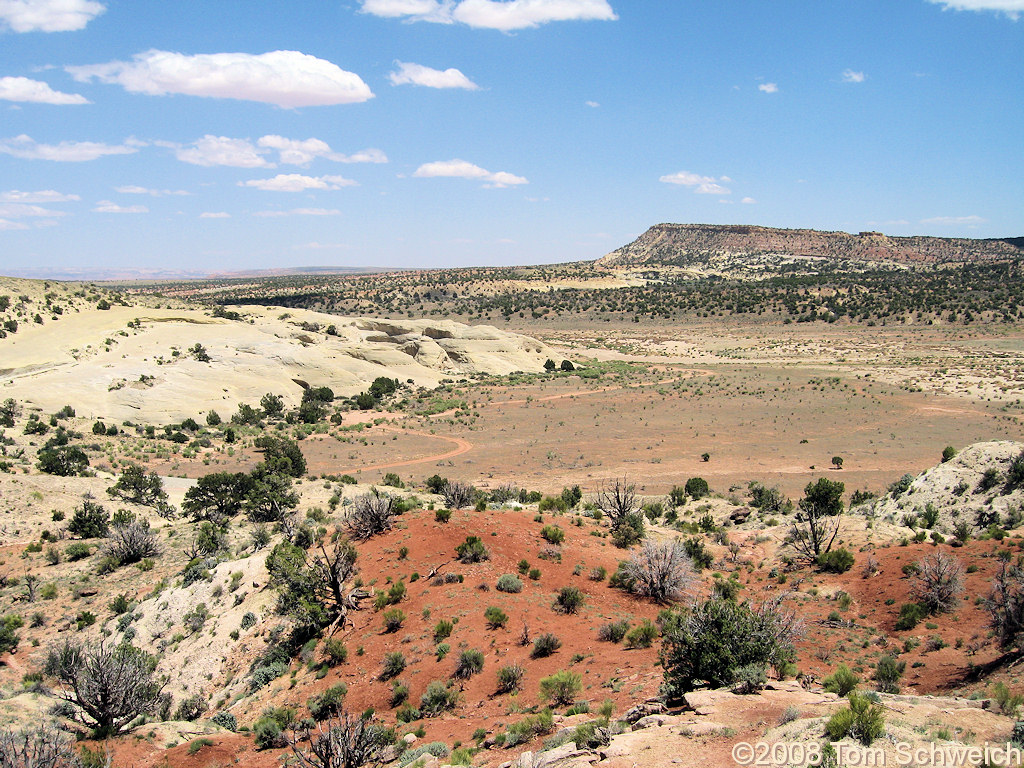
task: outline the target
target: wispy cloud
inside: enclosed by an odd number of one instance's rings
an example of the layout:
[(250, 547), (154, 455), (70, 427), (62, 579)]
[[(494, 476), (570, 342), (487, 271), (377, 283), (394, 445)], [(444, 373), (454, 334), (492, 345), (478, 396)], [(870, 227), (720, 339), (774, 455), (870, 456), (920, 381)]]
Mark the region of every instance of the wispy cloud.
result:
[(225, 53), (186, 55), (169, 51), (151, 50), (135, 56), (131, 62), (116, 61), (103, 64), (66, 67), (67, 71), (79, 82), (88, 82), (93, 80), (120, 85), (130, 92), (154, 95), (181, 94), (206, 97), (248, 100), (273, 104), (283, 108), (291, 108), (363, 102), (374, 97), (370, 88), (359, 76), (323, 59), (296, 51), (275, 51), (263, 54)]
[(480, 87), (472, 81), (458, 69), (450, 68), (443, 70), (434, 69), (420, 64), (396, 61), (398, 69), (389, 74), (389, 79), (393, 85), (411, 84), (438, 89), (455, 89), (476, 90)]
[(779, 89), (777, 84), (773, 82), (766, 83), (758, 84), (758, 90), (765, 93), (772, 94), (777, 93)]
[(311, 208), (299, 208), (286, 211), (280, 211), (272, 210), (255, 212), (251, 215), (258, 217), (281, 217), (298, 215), (303, 216), (332, 216), (341, 215), (341, 211), (337, 209)]
[(340, 176), (330, 176), (312, 177), (299, 174), (280, 174), (272, 178), (248, 180), (243, 182), (238, 182), (239, 186), (255, 188), (266, 191), (293, 192), (299, 192), (307, 190), (335, 190), (348, 186), (357, 186), (357, 182)]
[(320, 139), (312, 138), (302, 140), (290, 139), (277, 135), (265, 135), (257, 141), (258, 147), (275, 150), (279, 153), (279, 160), (282, 164), (307, 165), (317, 158), (321, 158), (342, 163), (388, 163), (386, 153), (378, 149), (369, 148), (350, 155), (334, 152), (326, 142)]
[(21, 203), (8, 203), (4, 204), (0, 204), (0, 217), (5, 218), (35, 218), (42, 217), (49, 218), (65, 216), (66, 212), (57, 211), (39, 206)]
[(463, 0), (459, 2), (452, 0), (362, 0), (362, 11), (386, 18), (399, 18), (410, 21), (422, 21), (448, 24), (456, 22), (472, 27), (501, 30), (506, 32), (535, 27), (555, 21), (614, 20), (618, 18), (607, 0)]
[(0, 218), (0, 231), (9, 231), (26, 230), (30, 228), (29, 226), (21, 222), (16, 222)]
[(1016, 21), (1024, 11), (1024, 0), (928, 0), (930, 3), (942, 5), (946, 10), (969, 11), (989, 11), (1003, 14)]
[(862, 83), (865, 81), (866, 77), (865, 73), (861, 71), (857, 71), (847, 68), (841, 73), (842, 81), (846, 83)]
[(78, 94), (69, 94), (53, 90), (47, 83), (23, 77), (1, 77), (0, 82), (0, 99), (9, 101), (58, 105), (78, 105), (91, 103), (85, 97)]
[(205, 219), (222, 219), (231, 218), (230, 214), (226, 212), (202, 212), (198, 218)]
[(0, 29), (7, 28), (15, 32), (22, 33), (35, 31), (50, 32), (74, 31), (82, 29), (94, 18), (104, 12), (105, 7), (102, 3), (91, 0), (0, 0)]
[(14, 190), (4, 192), (0, 192), (0, 202), (5, 203), (54, 203), (76, 201), (80, 200), (80, 196), (73, 194), (65, 194), (52, 190), (46, 190), (33, 192), (29, 192)]
[(668, 175), (664, 175), (659, 178), (660, 182), (689, 187), (697, 194), (731, 194), (731, 190), (723, 186), (720, 182), (727, 182), (732, 181), (726, 175), (717, 179), (713, 177), (704, 176), (688, 171), (681, 171)]
[(756, 204), (757, 200), (751, 197), (743, 197), (740, 202), (743, 204)]
[(485, 182), (485, 187), (496, 188), (527, 184), (528, 180), (523, 177), (517, 176), (507, 172), (491, 172), (481, 167), (460, 159), (454, 159), (449, 161), (439, 161), (427, 163), (420, 166), (413, 175), (418, 178), (437, 178), (442, 177), (472, 179), (480, 180)]
[(81, 162), (94, 160), (104, 156), (133, 154), (146, 144), (130, 138), (120, 145), (110, 145), (102, 143), (66, 141), (56, 145), (41, 144), (24, 134), (13, 138), (0, 141), (0, 153), (8, 154), (23, 159), (40, 159), (61, 162)]
[(942, 216), (923, 219), (920, 223), (926, 225), (949, 226), (976, 226), (986, 222), (986, 219), (976, 215), (970, 215), (966, 216)]
[(155, 197), (170, 196), (187, 196), (192, 193), (184, 190), (152, 189), (136, 185), (116, 186), (115, 191), (122, 194), (136, 194), (147, 195)]
[(102, 200), (97, 203), (96, 207), (92, 209), (94, 212), (103, 213), (126, 214), (141, 214), (148, 213), (149, 209), (143, 205), (122, 206), (109, 200)]

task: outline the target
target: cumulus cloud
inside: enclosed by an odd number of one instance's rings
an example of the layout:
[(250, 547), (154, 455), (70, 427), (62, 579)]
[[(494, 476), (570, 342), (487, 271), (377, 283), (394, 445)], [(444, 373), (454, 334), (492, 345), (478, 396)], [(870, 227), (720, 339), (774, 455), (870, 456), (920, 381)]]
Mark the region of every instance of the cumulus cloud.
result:
[(773, 82), (758, 84), (758, 90), (770, 94), (777, 93), (779, 89), (778, 88), (777, 84)]
[(723, 186), (720, 182), (727, 182), (731, 181), (728, 176), (723, 176), (718, 179), (701, 175), (688, 171), (681, 171), (673, 174), (664, 175), (659, 178), (660, 182), (684, 186), (692, 188), (695, 193), (702, 194), (731, 194), (731, 190)]
[(80, 196), (73, 194), (65, 194), (52, 190), (46, 190), (33, 192), (29, 192), (14, 190), (4, 192), (0, 192), (0, 203), (53, 203), (75, 201), (80, 201)]
[(755, 204), (757, 203), (756, 199), (755, 199), (751, 197), (746, 197), (742, 198), (741, 203), (746, 204)]
[(357, 182), (340, 176), (330, 176), (312, 177), (299, 174), (280, 174), (272, 178), (250, 180), (238, 183), (239, 186), (255, 188), (266, 191), (297, 192), (308, 190), (336, 190), (346, 186), (356, 186)]
[(135, 185), (128, 185), (126, 186), (120, 186), (115, 188), (116, 191), (123, 194), (139, 194), (148, 195), (156, 197), (167, 196), (187, 196), (192, 193), (184, 190), (152, 189)]
[(527, 184), (528, 180), (522, 177), (506, 172), (492, 172), (466, 161), (458, 159), (447, 161), (439, 161), (423, 164), (413, 173), (414, 177), (423, 178), (434, 178), (443, 177), (473, 179), (477, 179), (485, 182), (485, 187), (492, 188), (501, 188), (518, 185)]
[(614, 20), (618, 18), (607, 0), (462, 0), (458, 3), (453, 0), (362, 0), (362, 11), (385, 18), (400, 18), (410, 21), (424, 21), (442, 23), (458, 22), (471, 27), (501, 30), (506, 32), (539, 26), (549, 22), (583, 20)]
[(206, 166), (222, 166), (247, 168), (266, 167), (274, 167), (264, 158), (265, 151), (256, 147), (247, 139), (238, 139), (208, 134), (186, 146), (165, 143), (160, 144), (174, 149), (178, 160), (195, 165)]
[(63, 162), (81, 162), (94, 160), (102, 156), (132, 154), (145, 144), (130, 138), (120, 145), (111, 145), (93, 142), (78, 142), (66, 141), (56, 145), (41, 144), (23, 134), (10, 139), (0, 140), (0, 153), (8, 154), (23, 159), (39, 159)]
[(127, 214), (137, 214), (148, 213), (149, 209), (144, 205), (121, 206), (109, 200), (102, 200), (97, 203), (96, 207), (92, 209), (95, 212), (104, 213)]
[(56, 105), (77, 105), (90, 103), (85, 97), (78, 94), (69, 94), (53, 90), (47, 83), (23, 77), (1, 77), (0, 82), (0, 99), (17, 102), (26, 102)]
[(929, 2), (942, 5), (946, 10), (971, 11), (991, 11), (1003, 14), (1016, 21), (1024, 11), (1024, 0), (929, 0)]
[(857, 71), (847, 68), (841, 73), (842, 81), (846, 83), (863, 83), (866, 78), (865, 73), (861, 71)]
[(327, 143), (319, 139), (313, 138), (302, 140), (289, 139), (278, 135), (268, 135), (260, 138), (257, 142), (259, 147), (278, 151), (280, 162), (284, 164), (307, 165), (315, 159), (321, 157), (332, 161), (344, 163), (387, 163), (388, 159), (384, 152), (378, 149), (369, 148), (350, 155), (334, 152)]
[(600, 106), (599, 102), (589, 100), (584, 103), (589, 107), (594, 108), (599, 108)]
[(131, 62), (116, 61), (103, 64), (66, 67), (67, 71), (79, 82), (88, 82), (93, 80), (120, 85), (130, 92), (154, 95), (181, 94), (206, 97), (240, 99), (274, 104), (283, 108), (291, 108), (364, 102), (373, 97), (370, 88), (359, 76), (323, 59), (296, 51), (275, 51), (262, 54), (226, 53), (187, 55), (167, 51), (151, 50), (135, 56)]
[(74, 31), (82, 29), (94, 18), (102, 13), (106, 9), (102, 3), (91, 0), (0, 0), (0, 29), (6, 28), (19, 33), (35, 31), (49, 32)]
[(204, 212), (200, 214), (199, 218), (206, 219), (222, 219), (231, 218), (230, 214), (226, 212)]
[(253, 213), (253, 216), (260, 217), (281, 217), (297, 215), (308, 216), (331, 216), (340, 215), (342, 211), (335, 209), (311, 208), (298, 208), (287, 211), (261, 211)]
[(434, 69), (423, 65), (406, 62), (396, 61), (399, 70), (389, 73), (389, 79), (393, 85), (411, 84), (438, 89), (455, 89), (476, 90), (480, 88), (457, 68), (450, 68), (443, 70)]
[(929, 218), (921, 220), (920, 224), (944, 226), (975, 226), (986, 221), (984, 218), (976, 215), (970, 215), (966, 216), (942, 216)]

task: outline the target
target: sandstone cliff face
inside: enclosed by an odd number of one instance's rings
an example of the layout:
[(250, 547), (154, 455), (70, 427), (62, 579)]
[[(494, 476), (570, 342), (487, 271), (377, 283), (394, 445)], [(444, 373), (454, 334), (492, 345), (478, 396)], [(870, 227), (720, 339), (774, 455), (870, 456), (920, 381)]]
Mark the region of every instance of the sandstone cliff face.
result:
[(605, 256), (596, 263), (600, 266), (619, 267), (646, 265), (690, 266), (712, 257), (755, 255), (785, 255), (801, 257), (816, 257), (859, 262), (885, 262), (901, 264), (936, 264), (1017, 259), (1024, 257), (1024, 243), (1021, 238), (980, 240), (963, 238), (909, 237), (890, 237), (878, 232), (865, 232), (854, 234), (803, 229), (778, 229), (758, 226), (734, 225), (658, 224), (630, 243)]

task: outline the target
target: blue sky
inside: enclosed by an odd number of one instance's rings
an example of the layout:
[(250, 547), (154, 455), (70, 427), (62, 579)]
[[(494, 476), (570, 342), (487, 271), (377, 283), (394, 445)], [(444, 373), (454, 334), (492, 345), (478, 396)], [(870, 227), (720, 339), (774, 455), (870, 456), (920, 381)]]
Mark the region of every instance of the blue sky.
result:
[(310, 1), (0, 0), (0, 271), (129, 269), (197, 272), (310, 265), (421, 266), (547, 263), (600, 257), (657, 222), (743, 223), (836, 230), (979, 237), (1024, 236), (1024, 0), (673, 0), (384, 0)]

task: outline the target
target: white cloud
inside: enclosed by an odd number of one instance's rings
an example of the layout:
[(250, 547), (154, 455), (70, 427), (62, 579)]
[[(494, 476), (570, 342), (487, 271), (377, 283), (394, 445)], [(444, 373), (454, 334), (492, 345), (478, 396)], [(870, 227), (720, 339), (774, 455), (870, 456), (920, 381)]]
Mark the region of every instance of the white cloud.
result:
[(743, 204), (756, 204), (757, 200), (751, 197), (744, 197), (740, 202)]
[(206, 219), (222, 219), (231, 218), (230, 214), (226, 212), (204, 212), (200, 214), (199, 218)]
[(7, 28), (20, 33), (35, 31), (49, 32), (72, 31), (83, 29), (92, 19), (104, 12), (105, 7), (102, 3), (91, 0), (0, 0), (0, 28)]
[(589, 107), (594, 108), (599, 108), (600, 104), (598, 102), (589, 100), (584, 103)]
[(118, 193), (127, 194), (142, 194), (156, 197), (167, 196), (187, 196), (192, 194), (184, 190), (168, 190), (150, 189), (145, 187), (134, 185), (128, 185), (114, 188)]
[(393, 85), (411, 84), (438, 89), (457, 89), (476, 90), (480, 88), (458, 69), (454, 68), (439, 70), (415, 63), (396, 61), (399, 70), (389, 73), (389, 79)]
[(13, 138), (0, 141), (0, 152), (24, 159), (41, 159), (62, 162), (81, 162), (94, 160), (102, 156), (132, 154), (145, 144), (130, 138), (120, 145), (111, 145), (93, 142), (62, 142), (56, 145), (39, 144), (25, 134)]
[(412, 176), (419, 178), (428, 178), (449, 177), (454, 178), (477, 179), (484, 181), (487, 188), (501, 188), (529, 183), (527, 179), (507, 172), (491, 172), (466, 161), (458, 159), (447, 161), (439, 161), (422, 164)]
[(702, 194), (732, 194), (730, 190), (718, 182), (727, 182), (731, 181), (728, 176), (723, 176), (718, 179), (701, 175), (687, 171), (681, 171), (673, 174), (664, 175), (659, 178), (660, 182), (684, 186), (692, 188), (695, 193)]
[(186, 147), (165, 143), (160, 145), (175, 148), (176, 158), (183, 162), (203, 166), (223, 166), (249, 168), (264, 167), (275, 167), (262, 156), (266, 151), (256, 147), (247, 139), (237, 139), (207, 134)]
[(773, 82), (759, 84), (757, 89), (767, 94), (777, 93), (779, 89), (778, 88), (777, 84)]
[(72, 194), (63, 194), (53, 190), (46, 190), (34, 192), (26, 192), (15, 190), (0, 193), (0, 202), (5, 203), (53, 203), (73, 201), (80, 201), (80, 196)]
[(388, 161), (384, 152), (378, 149), (369, 148), (351, 155), (346, 155), (332, 151), (329, 145), (320, 139), (312, 138), (304, 140), (289, 139), (278, 135), (266, 135), (257, 140), (258, 147), (278, 150), (280, 163), (305, 166), (319, 157), (342, 163), (384, 163)]
[(69, 94), (53, 90), (47, 83), (23, 77), (1, 77), (0, 82), (0, 99), (17, 102), (26, 102), (56, 105), (78, 105), (91, 103), (84, 97), (77, 94)]
[(239, 186), (250, 187), (266, 191), (297, 192), (313, 189), (318, 190), (336, 190), (346, 186), (356, 186), (357, 182), (340, 176), (330, 176), (312, 177), (299, 174), (280, 174), (272, 178), (250, 180), (243, 182), (238, 182)]
[(36, 205), (32, 205), (21, 203), (9, 203), (0, 205), (0, 217), (9, 218), (44, 217), (55, 217), (67, 215), (63, 212), (44, 208)]
[(445, 0), (441, 3), (437, 0), (363, 0), (362, 5), (363, 12), (386, 18), (403, 18), (413, 21), (428, 21), (440, 23), (452, 23), (451, 13), (454, 3), (450, 0)]
[(251, 214), (257, 217), (282, 217), (294, 215), (315, 216), (331, 216), (340, 215), (342, 211), (335, 209), (311, 208), (300, 208), (287, 211), (261, 211)]
[(29, 229), (29, 226), (20, 222), (15, 222), (0, 218), (0, 231), (7, 231), (24, 230)]
[(148, 213), (149, 209), (145, 206), (141, 205), (125, 206), (121, 206), (109, 200), (102, 200), (97, 203), (96, 207), (92, 209), (95, 212), (103, 213), (130, 214), (135, 214)]
[(364, 12), (387, 18), (402, 18), (409, 21), (426, 21), (440, 23), (459, 22), (471, 27), (495, 29), (507, 32), (527, 28), (533, 28), (548, 22), (582, 20), (614, 20), (618, 18), (607, 0), (463, 0), (459, 2), (452, 0), (363, 0), (361, 8)]
[(970, 215), (966, 216), (944, 216), (929, 218), (921, 220), (920, 224), (946, 226), (975, 226), (985, 222), (985, 219), (976, 215)]
[(1024, 0), (929, 0), (929, 2), (942, 5), (945, 10), (972, 11), (991, 11), (1003, 13), (1013, 20), (1017, 20), (1024, 11)]
[(866, 77), (865, 73), (861, 71), (855, 71), (848, 68), (843, 71), (841, 75), (843, 82), (848, 83), (862, 83), (865, 81)]
[(114, 61), (105, 64), (66, 67), (67, 71), (79, 82), (88, 82), (95, 78), (106, 83), (120, 84), (129, 92), (157, 95), (176, 94), (257, 101), (290, 108), (363, 102), (374, 97), (369, 87), (357, 74), (343, 70), (329, 61), (295, 51), (275, 51), (263, 54), (227, 53), (188, 55), (167, 51), (151, 50), (135, 56), (131, 62)]

